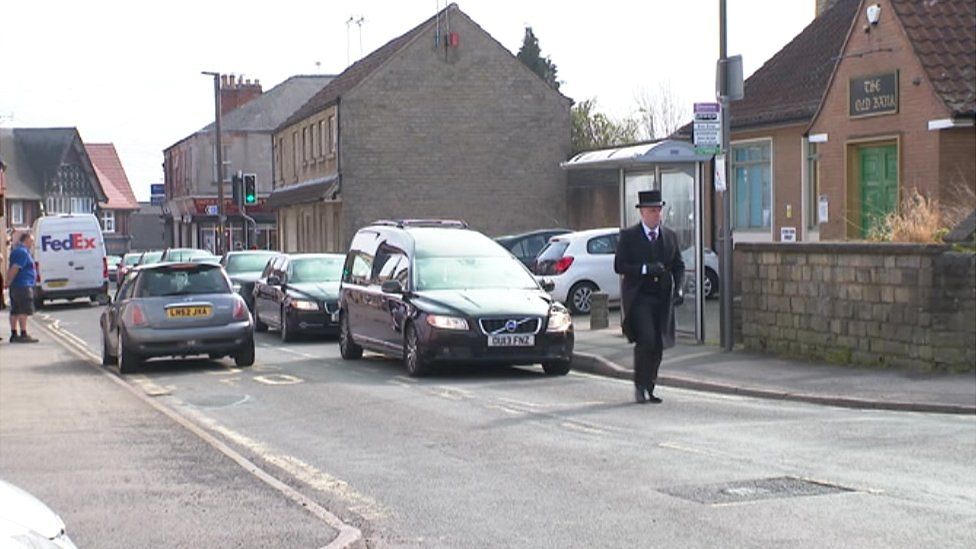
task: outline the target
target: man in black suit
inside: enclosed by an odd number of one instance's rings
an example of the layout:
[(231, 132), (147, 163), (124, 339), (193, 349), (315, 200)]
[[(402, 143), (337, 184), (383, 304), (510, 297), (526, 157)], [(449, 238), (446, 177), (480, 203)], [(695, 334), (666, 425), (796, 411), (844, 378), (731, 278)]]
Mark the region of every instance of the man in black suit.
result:
[(635, 342), (634, 359), (635, 400), (639, 403), (660, 403), (661, 399), (653, 394), (664, 348), (673, 347), (675, 338), (674, 307), (683, 303), (681, 291), (685, 268), (676, 234), (661, 224), (663, 202), (660, 190), (639, 191), (637, 207), (640, 211), (641, 222), (631, 227), (621, 230), (614, 263), (615, 271), (622, 276), (623, 331), (630, 342)]

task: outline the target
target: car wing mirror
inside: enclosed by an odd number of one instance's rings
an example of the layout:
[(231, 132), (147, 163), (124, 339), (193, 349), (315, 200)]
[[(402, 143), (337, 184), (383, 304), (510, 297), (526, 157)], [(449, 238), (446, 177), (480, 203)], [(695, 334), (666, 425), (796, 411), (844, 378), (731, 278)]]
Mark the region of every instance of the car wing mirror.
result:
[(547, 278), (543, 278), (540, 282), (541, 288), (547, 292), (552, 292), (555, 288), (555, 283), (551, 279)]
[(383, 282), (381, 286), (381, 290), (383, 293), (396, 294), (403, 294), (404, 292), (403, 286), (399, 280), (388, 280)]

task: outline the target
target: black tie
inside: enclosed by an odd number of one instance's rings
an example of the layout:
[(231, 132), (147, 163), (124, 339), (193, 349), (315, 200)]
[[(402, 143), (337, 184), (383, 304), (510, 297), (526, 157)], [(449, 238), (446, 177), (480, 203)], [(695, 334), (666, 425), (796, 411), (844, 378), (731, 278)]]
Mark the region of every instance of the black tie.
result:
[(650, 240), (651, 243), (654, 243), (657, 237), (657, 232), (653, 230), (652, 230), (648, 232), (648, 236)]

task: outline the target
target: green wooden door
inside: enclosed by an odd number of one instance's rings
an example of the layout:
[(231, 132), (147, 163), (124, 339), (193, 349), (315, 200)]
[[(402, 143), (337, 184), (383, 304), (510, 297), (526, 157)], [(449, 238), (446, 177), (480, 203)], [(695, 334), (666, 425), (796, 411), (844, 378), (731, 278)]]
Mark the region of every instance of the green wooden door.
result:
[(886, 215), (897, 210), (898, 194), (897, 149), (895, 145), (864, 147), (860, 149), (861, 170), (861, 237), (866, 237), (873, 227), (883, 221)]

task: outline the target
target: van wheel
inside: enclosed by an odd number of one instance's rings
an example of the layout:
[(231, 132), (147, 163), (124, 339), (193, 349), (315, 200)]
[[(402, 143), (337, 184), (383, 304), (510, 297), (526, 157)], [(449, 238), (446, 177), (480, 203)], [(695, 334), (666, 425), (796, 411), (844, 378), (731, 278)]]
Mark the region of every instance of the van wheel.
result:
[(429, 366), (423, 357), (419, 343), (419, 339), (415, 328), (413, 324), (409, 324), (406, 329), (404, 345), (404, 361), (408, 374), (412, 377), (420, 377), (428, 374)]
[(116, 354), (118, 367), (120, 374), (126, 374), (131, 373), (142, 365), (142, 358), (135, 353), (127, 349), (124, 336), (120, 329), (118, 340), (118, 345)]
[(340, 354), (343, 359), (352, 360), (361, 358), (363, 354), (363, 348), (354, 343), (350, 329), (346, 312), (340, 312), (340, 319), (339, 342)]
[(240, 368), (253, 366), (255, 359), (255, 346), (253, 336), (245, 344), (243, 350), (238, 354), (234, 356), (235, 365)]
[(583, 281), (572, 286), (568, 294), (567, 303), (568, 307), (573, 314), (589, 314), (591, 306), (591, 294), (598, 289), (596, 285), (590, 282)]

